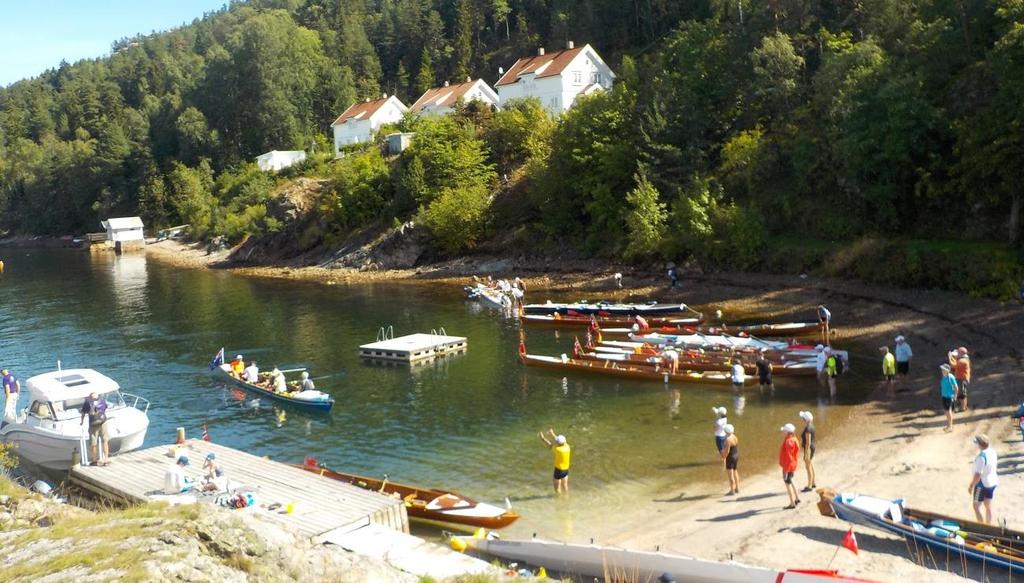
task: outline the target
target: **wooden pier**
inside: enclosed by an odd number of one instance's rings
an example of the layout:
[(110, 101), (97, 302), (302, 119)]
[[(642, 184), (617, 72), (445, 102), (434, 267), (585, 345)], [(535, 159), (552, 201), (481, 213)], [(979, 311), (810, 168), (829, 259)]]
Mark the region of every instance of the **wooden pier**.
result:
[(376, 342), (360, 346), (360, 356), (367, 359), (403, 362), (410, 363), (465, 351), (467, 347), (467, 338), (433, 333), (429, 334), (418, 333), (394, 338), (380, 339)]
[[(191, 460), (185, 472), (198, 482), (202, 475), (201, 466), (208, 453), (214, 453), (230, 484), (256, 491), (258, 505), (281, 504), (281, 510), (270, 511), (260, 508), (254, 510), (270, 519), (288, 525), (317, 542), (373, 524), (404, 533), (408, 533), (408, 518), (403, 501), (395, 498), (322, 477), (298, 468), (213, 443), (190, 439), (178, 452)], [(134, 503), (143, 503), (164, 498), (162, 490), (165, 472), (176, 460), (167, 454), (172, 445), (164, 445), (113, 456), (109, 466), (103, 467), (75, 465), (70, 472), (70, 482), (105, 498)], [(213, 503), (217, 496), (199, 495), (197, 501)], [(289, 514), (282, 509), (293, 502), (293, 512)]]

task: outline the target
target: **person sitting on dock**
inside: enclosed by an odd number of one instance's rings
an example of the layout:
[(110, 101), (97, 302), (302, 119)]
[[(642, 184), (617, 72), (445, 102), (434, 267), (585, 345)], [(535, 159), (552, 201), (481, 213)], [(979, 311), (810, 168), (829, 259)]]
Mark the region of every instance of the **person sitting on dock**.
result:
[(310, 391), (316, 389), (315, 385), (312, 379), (309, 378), (309, 373), (304, 370), (301, 374), (301, 382), (299, 385), (299, 391)]
[(554, 458), (553, 486), (556, 493), (568, 493), (568, 480), (570, 464), (571, 448), (564, 435), (556, 434), (552, 428), (549, 428), (549, 433), (552, 439), (548, 439), (543, 432), (538, 433), (539, 438), (552, 450)]
[(219, 467), (215, 469), (212, 477), (203, 478), (201, 488), (203, 492), (227, 492), (227, 479), (222, 468)]
[(204, 477), (207, 479), (211, 479), (215, 476), (217, 469), (219, 469), (216, 459), (215, 453), (210, 452), (205, 458), (202, 469), (206, 472)]
[(250, 362), (248, 366), (244, 370), (242, 374), (242, 380), (251, 384), (256, 384), (259, 380), (259, 369), (255, 360)]
[(230, 362), (230, 373), (234, 378), (239, 379), (241, 378), (245, 368), (245, 364), (244, 362), (243, 355), (239, 354)]
[(193, 485), (193, 481), (185, 475), (184, 468), (189, 465), (189, 460), (187, 456), (182, 455), (177, 458), (176, 462), (167, 469), (164, 479), (164, 486), (163, 490), (165, 495), (175, 495), (185, 493), (192, 489)]

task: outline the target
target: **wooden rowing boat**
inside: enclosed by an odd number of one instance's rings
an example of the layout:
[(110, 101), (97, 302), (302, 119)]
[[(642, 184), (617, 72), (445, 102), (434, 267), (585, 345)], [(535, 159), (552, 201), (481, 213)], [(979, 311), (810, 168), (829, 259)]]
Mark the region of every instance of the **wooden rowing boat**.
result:
[[(522, 354), (520, 358), (524, 365), (557, 370), (596, 374), (630, 379), (668, 383), (693, 383), (729, 386), (733, 383), (729, 374), (716, 371), (679, 370), (674, 374), (664, 370), (656, 371), (649, 367), (638, 366), (631, 363), (599, 362), (569, 358)], [(749, 376), (745, 380), (745, 385), (754, 384), (757, 380)]]
[(445, 525), (453, 525), (470, 528), (501, 529), (511, 524), (519, 518), (519, 514), (509, 509), (477, 501), (458, 493), (440, 489), (426, 488), (393, 482), (387, 479), (378, 479), (335, 471), (317, 465), (314, 461), (295, 466), (334, 480), (345, 482), (364, 489), (403, 498), (409, 518)]
[[(831, 508), (837, 517), (848, 522), (878, 529), (895, 534), (908, 541), (912, 547), (917, 548), (922, 545), (936, 550), (935, 557), (944, 557), (954, 568), (959, 566), (965, 558), (983, 562), (987, 576), (992, 581), (1006, 579), (1011, 573), (1024, 574), (1024, 532), (1012, 530), (962, 519), (943, 514), (919, 510), (905, 506), (902, 499), (893, 500), (854, 494), (839, 494), (830, 500)], [(998, 575), (1003, 570), (1008, 571), (1007, 576)]]
[[(581, 360), (604, 362), (608, 361), (620, 363), (627, 363), (636, 366), (660, 370), (665, 366), (660, 354), (653, 355), (619, 352), (584, 352), (574, 357)], [(694, 356), (687, 353), (680, 353), (677, 369), (697, 371), (731, 371), (732, 363), (728, 355), (724, 353), (718, 353), (718, 356)], [(811, 361), (793, 361), (782, 363), (773, 363), (773, 369), (772, 374), (776, 376), (814, 376), (816, 372), (815, 363)], [(756, 366), (747, 359), (743, 363), (746, 374), (753, 375), (757, 374)]]
[(524, 306), (524, 314), (550, 314), (557, 313), (565, 315), (582, 314), (587, 315), (592, 314), (600, 316), (628, 316), (643, 315), (666, 316), (670, 314), (684, 313), (693, 310), (684, 304), (658, 304), (654, 302), (647, 304), (620, 304), (604, 302), (589, 303), (585, 302), (567, 303), (553, 303), (549, 302), (542, 304), (528, 304)]
[[(754, 336), (778, 338), (789, 338), (800, 337), (820, 333), (821, 327), (818, 322), (795, 322), (791, 323), (738, 325), (701, 326), (678, 324), (664, 324), (660, 325), (649, 323), (651, 327), (647, 333), (654, 332), (662, 334), (694, 334), (719, 335), (727, 334), (735, 336)], [(630, 326), (620, 327), (601, 327), (601, 334), (606, 335), (628, 335), (634, 332), (630, 322)]]
[[(554, 314), (521, 314), (520, 319), (522, 323), (533, 326), (554, 327), (583, 327), (590, 326), (594, 321), (603, 330), (607, 327), (630, 327), (634, 321), (633, 317), (625, 316), (606, 316), (575, 314), (568, 314), (564, 315), (556, 313)], [(658, 318), (652, 317), (646, 319), (651, 326), (685, 327), (698, 325), (702, 321), (702, 317), (680, 318)]]
[(213, 376), (217, 379), (243, 389), (262, 398), (266, 398), (271, 401), (307, 411), (316, 412), (329, 412), (336, 401), (326, 393), (319, 391), (293, 391), (285, 393), (276, 393), (266, 387), (249, 383), (230, 374), (230, 364), (224, 363), (211, 369)]

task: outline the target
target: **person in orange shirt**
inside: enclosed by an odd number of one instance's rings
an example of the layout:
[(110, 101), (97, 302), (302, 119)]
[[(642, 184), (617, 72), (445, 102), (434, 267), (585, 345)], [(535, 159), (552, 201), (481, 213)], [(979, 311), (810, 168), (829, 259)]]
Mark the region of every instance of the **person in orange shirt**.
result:
[(779, 461), (790, 502), (790, 504), (783, 509), (794, 509), (800, 502), (795, 486), (792, 482), (793, 478), (798, 466), (798, 460), (800, 448), (799, 444), (795, 436), (795, 425), (788, 423), (779, 429), (786, 435), (781, 445), (779, 455)]
[(959, 389), (956, 398), (956, 405), (959, 411), (966, 411), (968, 407), (967, 396), (968, 398), (968, 386), (971, 380), (971, 366), (967, 348), (965, 346), (949, 352), (949, 360), (950, 366), (953, 371), (958, 384)]
[(239, 354), (230, 363), (230, 374), (235, 378), (241, 378), (243, 372), (246, 367), (244, 362), (243, 355)]

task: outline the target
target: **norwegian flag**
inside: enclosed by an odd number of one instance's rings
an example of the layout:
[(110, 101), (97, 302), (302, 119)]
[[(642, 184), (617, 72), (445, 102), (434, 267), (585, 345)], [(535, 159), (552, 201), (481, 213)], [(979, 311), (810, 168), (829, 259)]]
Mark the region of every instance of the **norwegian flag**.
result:
[(212, 441), (211, 440), (209, 434), (207, 425), (204, 423), (203, 427), (202, 436), (202, 440), (208, 442)]
[(579, 358), (583, 351), (579, 341), (578, 337), (574, 337), (574, 341), (573, 352), (575, 358)]

